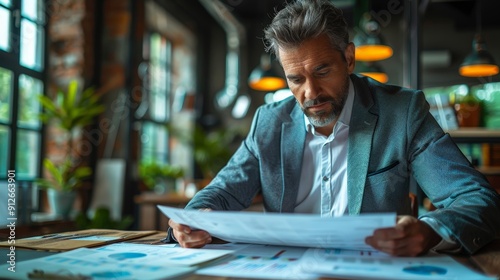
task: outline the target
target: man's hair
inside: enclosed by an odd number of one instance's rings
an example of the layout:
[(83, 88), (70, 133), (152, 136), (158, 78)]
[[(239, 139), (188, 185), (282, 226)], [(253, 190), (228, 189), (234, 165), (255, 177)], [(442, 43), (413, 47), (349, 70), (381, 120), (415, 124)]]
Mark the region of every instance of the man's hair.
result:
[(278, 51), (280, 47), (286, 48), (298, 46), (303, 41), (325, 35), (329, 37), (332, 47), (338, 50), (344, 58), (344, 52), (349, 42), (349, 36), (347, 24), (343, 14), (342, 10), (336, 7), (328, 0), (297, 0), (288, 5), (277, 13), (269, 26), (264, 29), (265, 39), (265, 47), (266, 51), (273, 53), (279, 58), (279, 53)]

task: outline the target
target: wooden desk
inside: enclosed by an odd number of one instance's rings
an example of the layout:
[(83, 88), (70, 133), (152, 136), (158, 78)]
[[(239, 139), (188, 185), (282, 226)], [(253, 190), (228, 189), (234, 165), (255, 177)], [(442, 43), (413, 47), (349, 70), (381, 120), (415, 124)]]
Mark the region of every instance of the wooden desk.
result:
[(480, 250), (475, 254), (469, 258), (461, 257), (456, 257), (455, 259), (465, 265), (478, 271), (485, 273), (485, 274), (495, 276), (500, 280), (500, 238), (492, 242)]
[[(17, 225), (15, 230), (16, 238), (22, 238), (34, 236), (39, 235), (43, 235), (58, 232), (72, 231), (77, 229), (75, 222), (67, 220), (55, 220), (53, 221), (38, 222), (34, 222), (27, 224), (21, 225)], [(10, 228), (0, 228), (0, 241), (6, 240), (9, 236), (10, 232)]]

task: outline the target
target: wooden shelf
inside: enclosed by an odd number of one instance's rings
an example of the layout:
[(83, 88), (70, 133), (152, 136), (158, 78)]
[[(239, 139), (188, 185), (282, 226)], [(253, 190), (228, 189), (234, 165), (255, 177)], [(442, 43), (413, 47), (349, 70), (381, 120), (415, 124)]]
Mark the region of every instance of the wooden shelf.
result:
[(490, 175), (500, 175), (500, 166), (480, 166), (476, 168), (483, 174), (487, 176)]
[(457, 130), (451, 130), (447, 131), (456, 143), (500, 143), (500, 130), (496, 129), (492, 129), (477, 127), (472, 127), (470, 128), (461, 128)]

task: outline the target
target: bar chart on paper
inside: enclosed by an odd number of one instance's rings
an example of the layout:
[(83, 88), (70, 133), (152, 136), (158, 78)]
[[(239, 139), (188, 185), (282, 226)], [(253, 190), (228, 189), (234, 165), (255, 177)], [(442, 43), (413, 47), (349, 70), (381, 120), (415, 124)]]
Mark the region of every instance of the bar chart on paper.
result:
[(317, 279), (311, 274), (302, 273), (299, 269), (298, 264), (299, 260), (306, 250), (306, 248), (294, 247), (273, 246), (269, 245), (251, 245), (239, 250), (234, 253), (235, 258), (219, 264), (199, 270), (195, 273), (205, 275), (232, 277), (246, 277), (267, 279), (271, 278), (276, 279)]

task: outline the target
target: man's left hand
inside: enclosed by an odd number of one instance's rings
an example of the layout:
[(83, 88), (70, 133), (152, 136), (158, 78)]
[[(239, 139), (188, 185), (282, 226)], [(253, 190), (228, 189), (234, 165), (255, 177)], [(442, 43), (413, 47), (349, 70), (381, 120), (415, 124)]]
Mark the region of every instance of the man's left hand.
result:
[(392, 228), (384, 228), (375, 230), (372, 236), (366, 238), (365, 242), (376, 249), (394, 256), (416, 256), (424, 254), (440, 242), (441, 238), (430, 226), (423, 222), (412, 216), (398, 216), (396, 226)]

